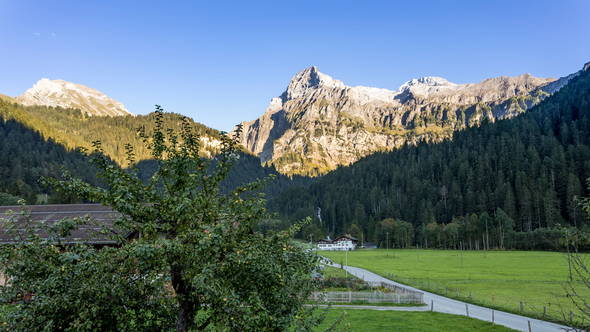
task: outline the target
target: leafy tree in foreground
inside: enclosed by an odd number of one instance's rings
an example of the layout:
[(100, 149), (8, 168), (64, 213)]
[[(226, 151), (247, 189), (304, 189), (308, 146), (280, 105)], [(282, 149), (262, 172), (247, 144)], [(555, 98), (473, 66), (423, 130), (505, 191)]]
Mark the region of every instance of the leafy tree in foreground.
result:
[[(590, 244), (590, 237), (587, 232), (578, 232), (570, 232), (566, 238), (568, 249), (569, 283), (565, 286), (567, 295), (572, 301), (578, 310), (577, 318), (583, 325), (579, 331), (588, 331), (590, 327), (587, 322), (590, 320), (590, 255), (578, 252), (579, 247), (588, 247)], [(590, 216), (590, 197), (585, 197), (580, 200), (580, 205), (585, 212)], [(588, 186), (590, 190), (590, 179), (588, 179)]]
[[(125, 170), (114, 165), (104, 156), (98, 141), (93, 160), (106, 187), (98, 187), (66, 174), (62, 180), (46, 180), (50, 185), (62, 192), (110, 206), (124, 216), (116, 223), (116, 227), (138, 235), (134, 240), (117, 236), (121, 247), (98, 250), (85, 245), (59, 246), (58, 236), (43, 240), (32, 235), (15, 246), (2, 248), (0, 262), (10, 280), (9, 286), (0, 288), (0, 299), (22, 299), (6, 318), (8, 328), (15, 331), (40, 330), (88, 331), (93, 330), (261, 331), (281, 331), (295, 327), (299, 330), (308, 330), (315, 322), (311, 310), (303, 306), (313, 288), (312, 272), (317, 264), (316, 256), (293, 243), (292, 236), (299, 228), (264, 236), (254, 230), (254, 226), (267, 216), (262, 197), (243, 194), (260, 186), (262, 181), (240, 187), (228, 194), (221, 193), (219, 187), (238, 155), (235, 140), (224, 135), (222, 149), (214, 162), (201, 157), (199, 138), (189, 120), (183, 121), (179, 133), (163, 128), (163, 110), (157, 105), (155, 129), (151, 135), (140, 129), (140, 134), (155, 159), (159, 161), (155, 174), (147, 181), (140, 180), (133, 168)], [(57, 225), (56, 234), (64, 233), (76, 227), (77, 222), (64, 220)], [(134, 163), (133, 150), (128, 146), (129, 164)], [(23, 294), (32, 294), (31, 299), (23, 298)]]

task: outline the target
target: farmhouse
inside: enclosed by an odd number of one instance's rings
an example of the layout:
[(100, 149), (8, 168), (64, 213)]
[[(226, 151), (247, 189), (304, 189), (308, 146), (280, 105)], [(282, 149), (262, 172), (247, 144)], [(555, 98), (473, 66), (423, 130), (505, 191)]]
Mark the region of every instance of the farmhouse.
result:
[(71, 232), (68, 236), (55, 238), (61, 245), (81, 244), (87, 244), (97, 247), (116, 246), (117, 242), (112, 236), (116, 234), (127, 236), (132, 235), (115, 229), (114, 222), (122, 215), (108, 207), (98, 204), (61, 204), (57, 205), (4, 206), (0, 206), (0, 245), (12, 244), (27, 236), (32, 232), (42, 238), (48, 238), (53, 235), (46, 229), (52, 226), (57, 222), (64, 219), (84, 218), (84, 223)]
[(343, 235), (336, 238), (336, 239), (332, 240), (328, 237), (327, 239), (319, 240), (317, 244), (317, 250), (341, 250), (345, 251), (350, 250), (355, 250), (358, 240), (350, 235), (346, 234), (348, 235)]
[[(122, 215), (108, 207), (98, 204), (65, 204), (63, 205), (41, 205), (19, 206), (0, 206), (0, 246), (13, 244), (33, 233), (44, 239), (57, 235), (48, 233), (47, 228), (64, 219), (83, 218), (85, 222), (76, 229), (71, 232), (69, 236), (55, 238), (61, 245), (86, 244), (99, 248), (107, 246), (118, 246), (117, 241), (111, 236), (116, 234), (128, 237), (133, 234), (117, 230), (114, 226), (115, 221)], [(0, 287), (7, 282), (0, 268)]]

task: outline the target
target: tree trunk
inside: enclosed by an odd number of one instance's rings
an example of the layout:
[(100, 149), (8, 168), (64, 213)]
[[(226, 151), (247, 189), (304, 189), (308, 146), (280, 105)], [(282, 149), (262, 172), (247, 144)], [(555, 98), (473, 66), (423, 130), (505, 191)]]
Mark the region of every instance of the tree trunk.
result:
[(171, 264), (171, 274), (172, 284), (175, 291), (177, 300), (179, 305), (179, 310), (177, 319), (176, 330), (178, 332), (185, 332), (194, 327), (194, 320), (197, 303), (190, 297), (192, 297), (190, 285), (187, 284), (183, 278), (182, 273), (182, 268), (176, 264)]
[(178, 332), (185, 332), (189, 330), (194, 324), (194, 310), (192, 310), (189, 304), (179, 300), (179, 305), (180, 303), (179, 310), (177, 319), (176, 330)]

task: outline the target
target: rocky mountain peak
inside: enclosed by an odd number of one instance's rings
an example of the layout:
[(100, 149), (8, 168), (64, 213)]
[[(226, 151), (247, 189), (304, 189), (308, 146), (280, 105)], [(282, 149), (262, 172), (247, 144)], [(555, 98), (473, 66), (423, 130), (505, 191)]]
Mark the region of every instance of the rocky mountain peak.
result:
[(454, 83), (450, 82), (444, 78), (435, 76), (424, 76), (426, 77), (417, 78), (413, 79), (402, 84), (398, 90), (401, 94), (405, 94), (409, 92), (420, 95), (427, 96), (434, 93), (459, 87), (459, 85)]
[(113, 116), (132, 115), (123, 104), (107, 96), (101, 92), (83, 85), (69, 82), (62, 80), (51, 80), (46, 78), (42, 78), (20, 96), (16, 98), (16, 101), (24, 105), (29, 106), (38, 105), (79, 109), (88, 115), (93, 116)]
[(503, 76), (485, 80), (478, 83), (456, 84), (441, 77), (429, 76), (413, 79), (405, 83), (397, 90), (392, 90), (360, 86), (349, 86), (319, 71), (317, 67), (309, 67), (293, 76), (285, 92), (278, 98), (273, 99), (263, 115), (256, 120), (244, 122), (240, 140), (246, 149), (260, 157), (263, 162), (271, 164), (284, 174), (318, 175), (354, 162), (374, 152), (391, 150), (409, 144), (416, 144), (420, 142), (435, 142), (450, 138), (455, 130), (477, 125), (485, 120), (492, 121), (513, 117), (524, 112), (567, 83), (567, 79), (538, 78), (527, 74), (511, 77)]
[(426, 77), (417, 78), (410, 80), (403, 84), (400, 88), (400, 90), (413, 86), (419, 86), (423, 85), (428, 86), (448, 86), (457, 85), (455, 84), (450, 82), (444, 78), (435, 76), (424, 76)]
[(312, 66), (299, 72), (292, 78), (286, 91), (286, 98), (289, 100), (298, 98), (306, 94), (310, 90), (321, 88), (344, 88), (345, 86), (343, 82), (333, 79), (331, 76), (321, 73), (316, 66)]

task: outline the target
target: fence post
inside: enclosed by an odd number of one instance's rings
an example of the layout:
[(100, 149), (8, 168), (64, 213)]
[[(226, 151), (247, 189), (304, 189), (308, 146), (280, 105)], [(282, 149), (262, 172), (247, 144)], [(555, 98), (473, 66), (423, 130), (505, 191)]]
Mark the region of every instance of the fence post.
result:
[(466, 316), (469, 317), (469, 315), (468, 304), (465, 304), (466, 312)]
[(495, 312), (492, 308), (492, 323), (495, 324)]
[(520, 312), (522, 313), (524, 310), (524, 305), (522, 301), (520, 303)]
[(434, 304), (433, 300), (431, 300), (431, 312), (433, 312)]
[(547, 313), (547, 308), (545, 305), (543, 308), (543, 318), (545, 318)]
[(531, 332), (532, 332), (532, 329), (530, 319), (528, 322), (528, 331)]

